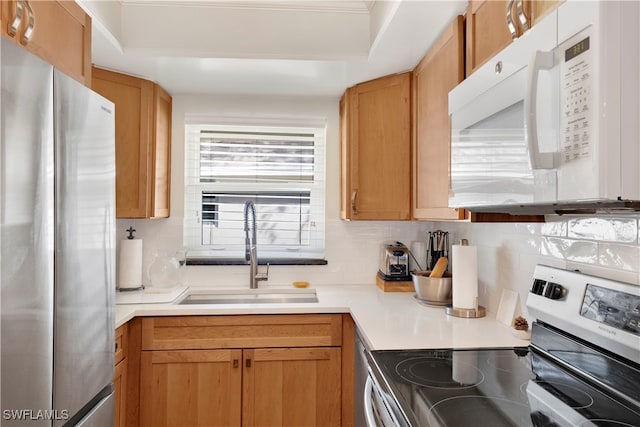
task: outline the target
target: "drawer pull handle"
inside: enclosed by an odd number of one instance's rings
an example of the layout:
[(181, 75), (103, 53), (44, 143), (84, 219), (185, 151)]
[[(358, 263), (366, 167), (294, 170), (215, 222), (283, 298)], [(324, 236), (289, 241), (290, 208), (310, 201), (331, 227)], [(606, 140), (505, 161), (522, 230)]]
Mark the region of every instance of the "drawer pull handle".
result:
[(523, 29), (523, 33), (529, 29), (529, 22), (528, 18), (525, 13), (524, 9), (523, 0), (517, 0), (516, 5), (516, 9), (518, 17), (518, 18)]
[(24, 6), (22, 1), (16, 1), (15, 3), (16, 7), (16, 11), (14, 19), (9, 25), (7, 31), (9, 36), (13, 37), (15, 36), (20, 25), (22, 21), (23, 16)]
[(357, 189), (352, 191), (351, 202), (352, 213), (355, 215), (357, 215), (357, 205), (356, 201), (357, 193)]
[(251, 360), (252, 359), (246, 359), (246, 360), (245, 364), (247, 368), (250, 368), (252, 363)]
[(513, 20), (512, 11), (513, 5), (515, 0), (510, 0), (508, 4), (507, 3), (506, 13), (506, 17), (507, 27), (514, 41), (517, 37), (517, 29), (515, 24)]
[(233, 362), (233, 368), (238, 368), (239, 366), (239, 361), (238, 359), (234, 359)]
[(24, 1), (27, 10), (28, 20), (27, 28), (25, 30), (21, 39), (21, 43), (26, 46), (30, 41), (33, 35), (34, 30), (35, 26), (35, 17), (32, 9), (28, 1)]

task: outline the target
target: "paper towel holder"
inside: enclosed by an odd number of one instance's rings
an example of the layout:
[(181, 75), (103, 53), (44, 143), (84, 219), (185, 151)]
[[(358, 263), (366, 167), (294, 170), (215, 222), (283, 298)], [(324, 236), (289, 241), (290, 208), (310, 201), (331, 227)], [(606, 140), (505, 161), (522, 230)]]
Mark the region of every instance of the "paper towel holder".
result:
[(480, 318), (486, 316), (486, 311), (485, 307), (479, 305), (474, 309), (468, 309), (458, 308), (450, 306), (445, 307), (445, 313), (452, 316), (456, 317), (467, 318)]
[(134, 237), (134, 232), (138, 231), (131, 226), (129, 228), (125, 230), (128, 234), (127, 239), (129, 240), (133, 240), (135, 236)]
[[(486, 316), (486, 309), (478, 304), (478, 299), (476, 296), (475, 303), (475, 308), (468, 309), (462, 308), (458, 308), (453, 306), (449, 306), (445, 307), (445, 313), (452, 316), (456, 317), (467, 318), (480, 318)], [(468, 246), (468, 239), (460, 239), (459, 244), (462, 246)]]
[[(144, 290), (145, 288), (144, 284), (140, 283), (140, 286), (135, 287), (122, 287), (119, 283), (116, 289), (117, 292), (127, 292)], [(126, 237), (127, 241), (134, 240), (135, 238), (134, 234), (137, 230), (130, 226), (129, 228), (124, 230), (129, 234)], [(122, 259), (121, 257), (120, 263), (122, 263)], [(120, 276), (118, 278), (120, 281)], [(122, 254), (121, 252), (121, 256), (122, 258)], [(120, 273), (117, 274), (120, 275)]]

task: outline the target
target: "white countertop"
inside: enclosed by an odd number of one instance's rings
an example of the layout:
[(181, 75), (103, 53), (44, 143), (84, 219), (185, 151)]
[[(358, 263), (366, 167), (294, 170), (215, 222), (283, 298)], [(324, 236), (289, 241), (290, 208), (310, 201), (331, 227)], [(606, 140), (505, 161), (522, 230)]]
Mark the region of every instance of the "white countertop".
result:
[[(199, 304), (180, 305), (172, 303), (156, 304), (134, 304), (116, 305), (116, 327), (137, 316), (204, 315), (244, 314), (346, 313), (350, 313), (355, 321), (359, 331), (371, 350), (398, 349), (456, 348), (506, 347), (527, 346), (530, 342), (514, 337), (511, 328), (497, 321), (494, 313), (488, 312), (486, 317), (475, 319), (469, 319), (447, 316), (443, 308), (423, 306), (416, 301), (412, 292), (387, 293), (383, 292), (374, 285), (340, 285), (330, 286), (324, 285), (315, 287), (319, 303), (277, 304)], [(270, 285), (269, 289), (279, 289)]]

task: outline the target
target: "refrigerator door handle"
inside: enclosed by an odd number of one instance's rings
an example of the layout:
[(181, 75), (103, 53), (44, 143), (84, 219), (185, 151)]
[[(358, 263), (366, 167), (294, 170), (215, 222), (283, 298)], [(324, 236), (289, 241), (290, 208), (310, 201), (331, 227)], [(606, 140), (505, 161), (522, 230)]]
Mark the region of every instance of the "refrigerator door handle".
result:
[[(108, 248), (108, 242), (112, 242), (110, 246), (115, 247), (115, 243), (116, 239), (115, 237), (114, 222), (110, 219), (115, 218), (114, 211), (113, 207), (109, 206), (105, 210), (105, 229), (107, 233), (107, 239), (105, 243), (105, 249), (104, 253), (105, 259), (105, 264), (107, 267), (106, 273), (107, 279), (107, 285), (116, 283), (116, 279), (113, 274), (116, 268), (114, 264)], [(111, 305), (115, 304), (115, 301), (110, 301), (109, 304)]]
[(114, 393), (111, 393), (103, 398), (80, 420), (75, 425), (75, 427), (101, 427), (113, 425), (113, 414), (115, 411), (115, 400)]

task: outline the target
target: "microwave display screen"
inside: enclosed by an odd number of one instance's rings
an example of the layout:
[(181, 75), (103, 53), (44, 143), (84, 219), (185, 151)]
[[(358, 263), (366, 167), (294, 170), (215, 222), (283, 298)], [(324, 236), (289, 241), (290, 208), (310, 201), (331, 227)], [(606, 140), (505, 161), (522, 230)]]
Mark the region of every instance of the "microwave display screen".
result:
[(590, 38), (588, 37), (568, 48), (565, 52), (565, 61), (567, 62), (590, 49)]

